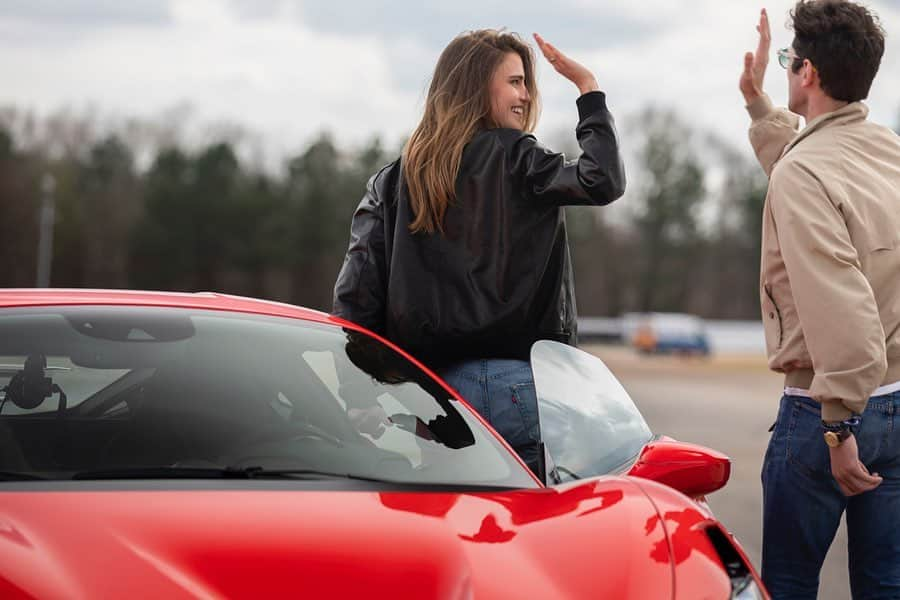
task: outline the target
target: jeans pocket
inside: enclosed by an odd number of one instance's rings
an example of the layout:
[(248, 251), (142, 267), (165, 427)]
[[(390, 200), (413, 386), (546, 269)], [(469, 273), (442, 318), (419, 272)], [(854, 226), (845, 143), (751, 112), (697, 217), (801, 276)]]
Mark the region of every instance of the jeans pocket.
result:
[(491, 415), (484, 396), (483, 386), (477, 377), (463, 370), (458, 369), (440, 373), (441, 378), (451, 387), (474, 409), (486, 420), (491, 422)]
[(783, 396), (779, 405), (779, 409), (775, 421), (769, 429), (770, 435), (762, 463), (761, 476), (764, 486), (771, 470), (778, 465), (783, 465), (787, 460), (786, 437), (790, 421), (791, 408), (786, 405), (787, 399)]
[(540, 440), (540, 436), (537, 401), (534, 382), (518, 383), (511, 386), (512, 398), (521, 416), (523, 429), (531, 442), (536, 442)]
[(821, 424), (821, 414), (817, 408), (810, 405), (804, 400), (792, 400), (792, 404), (786, 442), (786, 452), (788, 461), (800, 471), (815, 477), (826, 476), (831, 477), (830, 454), (823, 437), (823, 430)]

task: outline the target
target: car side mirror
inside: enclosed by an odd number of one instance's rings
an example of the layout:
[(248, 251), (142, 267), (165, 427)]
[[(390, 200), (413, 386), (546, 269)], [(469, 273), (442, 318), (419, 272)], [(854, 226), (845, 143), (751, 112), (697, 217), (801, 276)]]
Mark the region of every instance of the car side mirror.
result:
[(678, 441), (662, 439), (647, 444), (643, 449), (638, 459), (629, 471), (629, 475), (650, 479), (665, 484), (693, 498), (699, 498), (722, 488), (730, 478), (731, 461), (728, 456), (705, 447)]

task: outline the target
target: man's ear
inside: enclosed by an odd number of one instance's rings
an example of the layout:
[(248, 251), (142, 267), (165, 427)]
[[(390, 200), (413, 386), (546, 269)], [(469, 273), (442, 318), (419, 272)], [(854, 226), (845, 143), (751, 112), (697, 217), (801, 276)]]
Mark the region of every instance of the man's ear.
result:
[(814, 65), (807, 59), (804, 59), (801, 69), (801, 87), (810, 87), (819, 86), (820, 82), (818, 72)]

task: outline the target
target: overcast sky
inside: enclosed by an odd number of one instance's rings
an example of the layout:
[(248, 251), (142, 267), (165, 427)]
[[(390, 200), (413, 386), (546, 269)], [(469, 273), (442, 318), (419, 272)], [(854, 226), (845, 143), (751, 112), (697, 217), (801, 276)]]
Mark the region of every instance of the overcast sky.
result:
[[(156, 118), (177, 106), (190, 106), (191, 119), (203, 122), (233, 122), (255, 132), (269, 159), (298, 151), (317, 133), (330, 129), (341, 144), (359, 144), (379, 133), (389, 146), (397, 144), (417, 123), (427, 82), (440, 51), (461, 30), (501, 26), (528, 36), (534, 30), (593, 69), (620, 124), (649, 103), (674, 108), (692, 123), (716, 133), (737, 146), (744, 147), (747, 119), (737, 87), (743, 52), (755, 48), (759, 3), (745, 0), (562, 0), (548, 1), (452, 0), (423, 4), (417, 0), (1, 0), (0, 5), (0, 104), (32, 109), (42, 116), (65, 106), (79, 110), (92, 105), (107, 115)], [(897, 124), (900, 93), (900, 0), (873, 0), (867, 3), (878, 12), (888, 33), (886, 54), (869, 100), (872, 119), (891, 125)], [(538, 76), (545, 107), (537, 135), (551, 139), (560, 129), (574, 127), (576, 89), (541, 62)], [(773, 49), (789, 45), (792, 35), (784, 26), (792, 0), (770, 0), (766, 5), (773, 21)], [(777, 103), (786, 102), (785, 72), (772, 60), (766, 87)]]

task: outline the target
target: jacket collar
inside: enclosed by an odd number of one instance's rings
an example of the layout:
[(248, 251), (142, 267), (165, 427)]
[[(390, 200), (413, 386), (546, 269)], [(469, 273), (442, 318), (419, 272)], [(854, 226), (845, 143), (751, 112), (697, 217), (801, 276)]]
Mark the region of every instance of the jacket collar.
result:
[(830, 127), (844, 125), (859, 122), (866, 119), (870, 110), (863, 102), (858, 101), (850, 103), (839, 109), (819, 116), (809, 122), (806, 126), (784, 149), (782, 157), (786, 155), (789, 151), (799, 143), (817, 131)]

